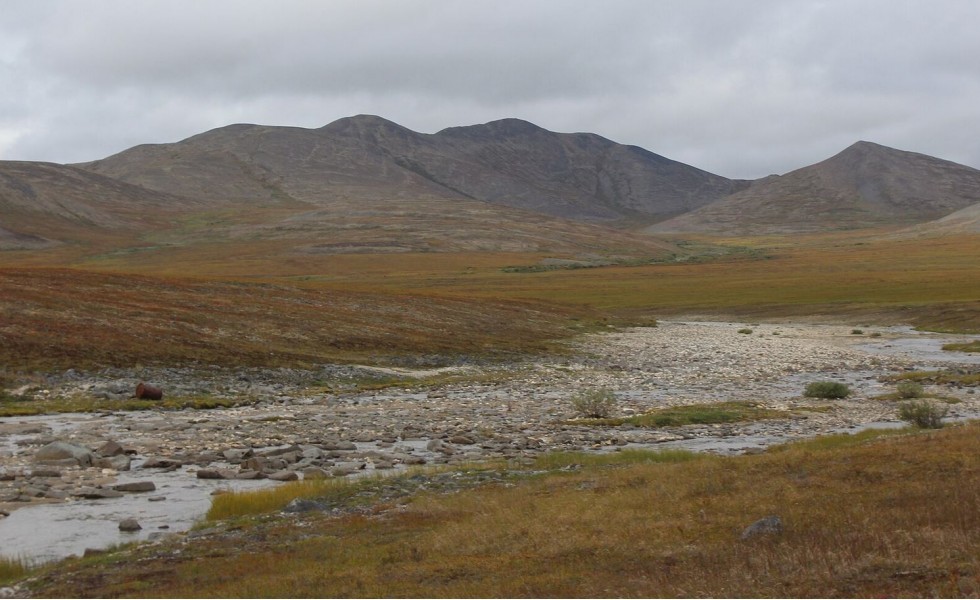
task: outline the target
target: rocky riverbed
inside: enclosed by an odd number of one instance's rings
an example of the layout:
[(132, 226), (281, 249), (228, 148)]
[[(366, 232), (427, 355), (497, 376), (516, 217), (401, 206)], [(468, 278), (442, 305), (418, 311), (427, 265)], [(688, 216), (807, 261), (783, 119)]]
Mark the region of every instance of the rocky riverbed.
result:
[[(0, 516), (0, 537), (10, 540), (14, 509), (50, 504), (44, 517), (53, 521), (70, 506), (172, 505), (161, 517), (147, 517), (166, 532), (186, 528), (204, 509), (182, 520), (172, 507), (193, 492), (205, 500), (213, 491), (241, 485), (263, 485), (276, 480), (350, 476), (398, 470), (411, 465), (453, 464), (490, 459), (522, 460), (552, 450), (612, 451), (621, 447), (675, 445), (720, 452), (756, 451), (772, 443), (897, 420), (896, 403), (875, 398), (895, 389), (881, 377), (918, 368), (977, 368), (978, 356), (938, 350), (942, 342), (958, 337), (918, 333), (906, 328), (867, 328), (858, 336), (852, 326), (671, 321), (652, 327), (589, 335), (578, 341), (569, 355), (498, 365), (461, 365), (435, 370), (386, 369), (330, 365), (311, 370), (132, 369), (82, 373), (72, 371), (36, 380), (23, 390), (39, 397), (80, 396), (124, 400), (139, 381), (147, 381), (173, 395), (208, 393), (215, 397), (249, 398), (252, 404), (227, 409), (114, 412), (0, 419)], [(743, 423), (646, 429), (632, 426), (602, 427), (576, 423), (570, 397), (583, 390), (601, 388), (615, 391), (618, 415), (638, 414), (669, 406), (728, 401), (750, 401), (785, 413), (785, 418)], [(972, 387), (927, 389), (958, 402), (950, 405), (950, 418), (980, 415), (980, 398)], [(855, 393), (843, 400), (816, 400), (801, 396), (807, 382), (831, 379), (849, 384)], [(394, 378), (418, 378), (422, 384), (364, 392), (364, 383)], [(113, 523), (99, 525), (112, 531), (108, 544), (119, 539)]]

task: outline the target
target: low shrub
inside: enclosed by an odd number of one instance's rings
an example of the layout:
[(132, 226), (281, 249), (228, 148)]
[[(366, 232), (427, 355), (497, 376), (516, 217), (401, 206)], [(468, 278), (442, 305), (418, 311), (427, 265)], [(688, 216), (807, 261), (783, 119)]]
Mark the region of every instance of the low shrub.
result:
[(899, 416), (902, 420), (920, 428), (937, 429), (943, 427), (942, 419), (948, 414), (948, 408), (925, 400), (919, 400), (902, 403), (899, 407)]
[(848, 385), (842, 383), (829, 381), (819, 381), (807, 384), (803, 394), (805, 397), (829, 399), (837, 399), (844, 398), (850, 395), (851, 391)]
[(589, 418), (596, 418), (600, 419), (610, 417), (617, 404), (617, 400), (614, 393), (610, 390), (606, 389), (600, 389), (582, 392), (572, 397), (571, 402), (576, 414), (582, 417)]
[(863, 335), (864, 331), (861, 329), (852, 329), (851, 334), (854, 335)]
[(897, 386), (897, 392), (900, 399), (908, 399), (921, 398), (924, 393), (924, 389), (922, 385), (913, 381), (902, 381)]
[(737, 333), (742, 334), (752, 334), (753, 330), (749, 328), (742, 328), (737, 331)]

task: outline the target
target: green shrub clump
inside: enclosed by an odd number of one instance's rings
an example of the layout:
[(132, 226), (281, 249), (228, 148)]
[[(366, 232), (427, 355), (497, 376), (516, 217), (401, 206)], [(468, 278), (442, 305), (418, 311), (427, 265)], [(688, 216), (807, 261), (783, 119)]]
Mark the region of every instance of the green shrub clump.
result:
[(753, 330), (749, 328), (742, 328), (737, 331), (737, 333), (742, 334), (752, 334)]
[(578, 416), (589, 418), (609, 418), (616, 406), (617, 402), (615, 395), (611, 390), (605, 389), (600, 389), (582, 392), (577, 394), (571, 398), (572, 406)]
[(899, 407), (899, 417), (903, 420), (919, 428), (938, 429), (943, 427), (942, 419), (947, 415), (949, 409), (945, 406), (941, 406), (924, 400), (918, 400), (902, 403)]
[(920, 383), (913, 381), (902, 381), (897, 386), (897, 392), (899, 397), (903, 399), (908, 399), (921, 398), (924, 393), (924, 388)]
[(829, 381), (819, 381), (807, 384), (804, 392), (804, 396), (813, 398), (834, 399), (844, 398), (850, 395), (851, 391), (848, 385), (842, 383)]

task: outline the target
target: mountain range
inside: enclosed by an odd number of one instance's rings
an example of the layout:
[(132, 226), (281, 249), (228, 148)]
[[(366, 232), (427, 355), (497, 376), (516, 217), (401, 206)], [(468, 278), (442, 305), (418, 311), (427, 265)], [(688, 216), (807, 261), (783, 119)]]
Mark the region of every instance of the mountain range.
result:
[(34, 249), (92, 238), (94, 232), (152, 232), (176, 245), (219, 239), (278, 239), (294, 242), (295, 251), (324, 253), (464, 250), (549, 251), (604, 251), (642, 248), (644, 252), (669, 252), (675, 249), (649, 233), (779, 234), (887, 226), (913, 227), (917, 233), (980, 230), (980, 171), (948, 161), (863, 141), (824, 161), (781, 175), (750, 181), (728, 179), (633, 146), (623, 145), (591, 133), (554, 133), (522, 120), (509, 119), (421, 134), (374, 115), (344, 118), (317, 129), (240, 124), (214, 129), (175, 143), (140, 145), (100, 160), (72, 165), (0, 161), (0, 249)]

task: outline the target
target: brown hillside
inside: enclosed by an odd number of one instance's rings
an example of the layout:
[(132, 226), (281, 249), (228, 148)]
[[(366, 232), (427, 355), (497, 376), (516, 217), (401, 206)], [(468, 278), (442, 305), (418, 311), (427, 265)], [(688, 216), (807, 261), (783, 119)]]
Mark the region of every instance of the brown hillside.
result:
[(160, 191), (204, 198), (212, 202), (243, 201), (280, 203), (298, 201), (331, 208), (340, 200), (375, 203), (395, 198), (422, 197), (472, 199), (584, 221), (658, 220), (701, 206), (736, 190), (740, 184), (631, 146), (624, 146), (592, 134), (558, 134), (512, 118), (476, 126), (451, 128), (432, 135), (417, 133), (379, 117), (363, 115), (338, 120), (320, 129), (235, 125), (210, 131), (173, 144), (140, 146), (82, 166), (86, 169)]
[(0, 249), (32, 249), (45, 247), (60, 241), (90, 238), (108, 230), (120, 231), (160, 225), (176, 214), (199, 207), (199, 203), (190, 199), (153, 191), (74, 167), (41, 162), (0, 161)]
[(920, 154), (892, 149), (868, 142), (858, 142), (828, 160), (779, 176), (772, 176), (753, 182), (749, 188), (702, 208), (649, 228), (650, 232), (700, 232), (726, 234), (757, 234), (803, 232), (918, 223), (939, 218), (980, 201), (980, 170)]

